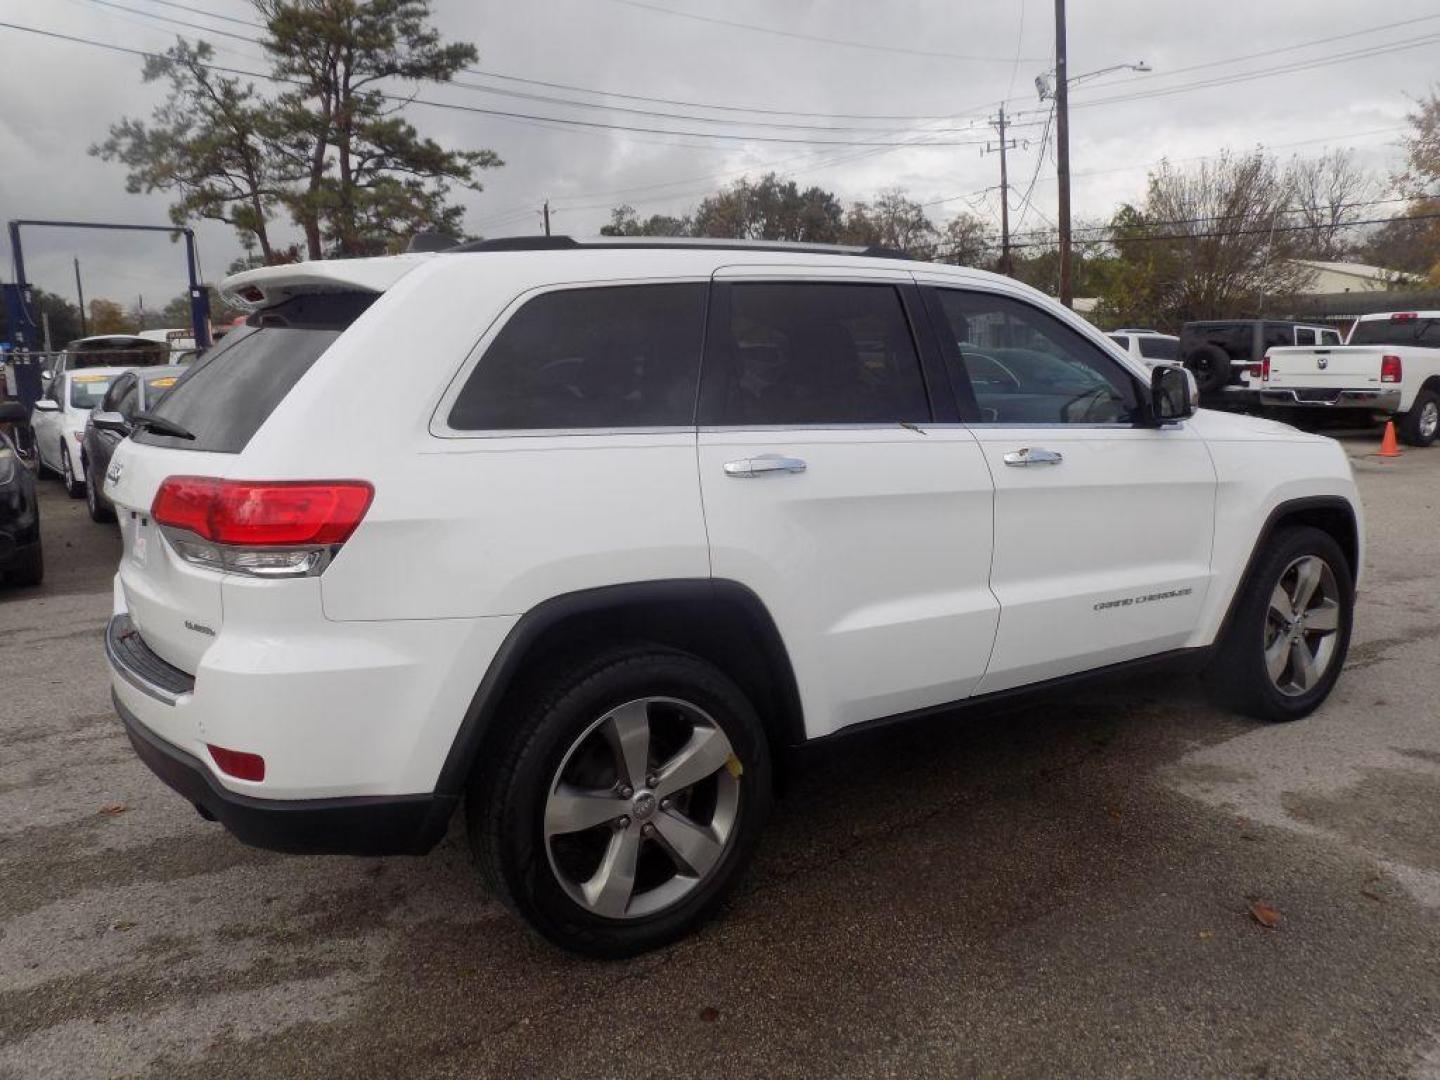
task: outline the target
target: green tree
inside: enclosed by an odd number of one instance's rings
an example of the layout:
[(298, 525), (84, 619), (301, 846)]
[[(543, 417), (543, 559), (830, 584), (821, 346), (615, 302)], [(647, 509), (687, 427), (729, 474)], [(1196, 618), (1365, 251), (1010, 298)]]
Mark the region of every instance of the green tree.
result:
[(693, 222), (689, 216), (679, 217), (655, 214), (644, 220), (639, 219), (635, 209), (627, 204), (612, 210), (610, 223), (599, 229), (602, 236), (616, 236), (683, 237), (693, 235)]
[(935, 254), (936, 260), (956, 265), (992, 270), (996, 261), (997, 248), (989, 229), (981, 219), (967, 212), (963, 212), (948, 221), (942, 230)]
[(131, 333), (136, 329), (127, 318), (121, 304), (111, 300), (98, 298), (89, 302), (89, 320), (88, 331), (92, 335)]
[(906, 252), (921, 258), (930, 258), (938, 232), (920, 205), (909, 198), (904, 190), (898, 187), (882, 190), (871, 203), (857, 202), (850, 207), (846, 215), (843, 236), (844, 242), (865, 246), (878, 246)]
[[(36, 287), (32, 287), (29, 294), (30, 310), (37, 326), (43, 334), (44, 323), (48, 317), (51, 344), (56, 348), (61, 348), (68, 342), (82, 336), (79, 307), (64, 298)], [(10, 337), (8, 317), (4, 307), (0, 304), (0, 340), (8, 341)], [(43, 345), (42, 337), (37, 344)]]
[(326, 240), (340, 257), (374, 254), (390, 249), (418, 230), (460, 233), (463, 209), (448, 200), (453, 184), (479, 191), (478, 172), (503, 164), (490, 150), (452, 151), (421, 135), (399, 113), (383, 87), (394, 82), (444, 84), (478, 56), (473, 45), (462, 43), (444, 44), (430, 24), (429, 0), (254, 0), (268, 28), (265, 46), (273, 61), (273, 75), (289, 86), (276, 99), (274, 120), (286, 170), (299, 174), (299, 182), (280, 197), (303, 234), (309, 258), (323, 258)]
[(272, 251), (268, 225), (289, 177), (278, 171), (281, 162), (272, 143), (276, 133), (267, 108), (259, 100), (253, 85), (211, 71), (212, 48), (206, 43), (187, 44), (182, 39), (162, 56), (147, 57), (143, 73), (145, 83), (167, 78), (171, 89), (148, 123), (127, 117), (110, 127), (107, 140), (90, 147), (89, 153), (108, 161), (117, 161), (128, 167), (127, 188), (131, 193), (170, 192), (178, 196), (170, 208), (171, 221), (180, 226), (198, 218), (226, 222), (257, 245), (268, 262)]
[(782, 181), (773, 171), (755, 182), (742, 178), (723, 190), (705, 199), (695, 211), (693, 225), (695, 235), (705, 237), (821, 243), (839, 242), (843, 224), (843, 208), (833, 194), (816, 186), (801, 190), (794, 181)]

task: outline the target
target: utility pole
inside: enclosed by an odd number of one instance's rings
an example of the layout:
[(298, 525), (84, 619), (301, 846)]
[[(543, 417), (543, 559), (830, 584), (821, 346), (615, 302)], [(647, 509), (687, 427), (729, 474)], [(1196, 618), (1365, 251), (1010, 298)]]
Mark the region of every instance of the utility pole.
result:
[(88, 335), (85, 304), (78, 257), (74, 257), (74, 267), (78, 301), (81, 333), (82, 338)]
[(551, 236), (550, 211), (548, 199), (544, 201), (542, 213), (544, 221), (544, 233), (547, 237)]
[(1071, 271), (1071, 204), (1068, 132), (1068, 83), (1065, 0), (1055, 0), (1055, 44), (1056, 66), (1055, 89), (1057, 175), (1058, 189), (1059, 300), (1066, 307), (1073, 307)]
[(1011, 272), (1010, 237), (1008, 199), (1008, 181), (1007, 150), (1017, 148), (1014, 140), (1007, 140), (1006, 133), (1007, 122), (1003, 102), (999, 108), (997, 117), (989, 121), (998, 131), (998, 146), (993, 148), (987, 141), (985, 152), (993, 152), (997, 149), (1000, 156), (1002, 241), (1002, 251), (999, 266), (999, 272), (1008, 276)]

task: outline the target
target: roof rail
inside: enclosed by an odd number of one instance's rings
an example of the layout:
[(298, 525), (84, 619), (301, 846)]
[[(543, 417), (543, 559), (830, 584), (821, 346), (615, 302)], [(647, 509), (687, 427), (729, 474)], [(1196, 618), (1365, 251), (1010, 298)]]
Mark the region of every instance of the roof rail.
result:
[(602, 237), (579, 239), (564, 235), (506, 237), (468, 242), (444, 249), (450, 253), (595, 249), (655, 249), (774, 251), (780, 252), (856, 256), (907, 260), (911, 258), (906, 252), (879, 246), (841, 245), (784, 241), (713, 238), (663, 237)]

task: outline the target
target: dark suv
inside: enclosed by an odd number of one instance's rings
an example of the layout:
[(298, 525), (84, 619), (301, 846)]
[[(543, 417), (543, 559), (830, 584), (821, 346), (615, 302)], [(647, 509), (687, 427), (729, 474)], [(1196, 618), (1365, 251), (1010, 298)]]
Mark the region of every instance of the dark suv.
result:
[(1181, 329), (1179, 352), (1181, 363), (1194, 374), (1202, 395), (1202, 403), (1210, 407), (1244, 408), (1259, 405), (1258, 395), (1262, 361), (1266, 350), (1276, 346), (1341, 345), (1342, 337), (1336, 328), (1283, 320), (1236, 319), (1188, 322)]

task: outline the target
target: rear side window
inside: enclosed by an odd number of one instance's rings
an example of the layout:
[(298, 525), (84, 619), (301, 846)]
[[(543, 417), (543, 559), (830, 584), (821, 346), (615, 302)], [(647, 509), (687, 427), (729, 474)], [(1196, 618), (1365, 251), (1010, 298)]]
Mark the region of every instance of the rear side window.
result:
[(376, 293), (302, 296), (250, 316), (245, 326), (229, 332), (220, 343), (186, 371), (149, 411), (181, 426), (196, 437), (190, 440), (142, 429), (134, 435), (135, 441), (181, 449), (236, 453), (244, 449), (253, 435), (320, 356), (376, 298)]
[(792, 425), (926, 421), (931, 415), (915, 344), (898, 289), (887, 284), (780, 283), (736, 283), (724, 287), (711, 323), (700, 422), (710, 425)]
[(1350, 345), (1386, 345), (1440, 348), (1440, 319), (1415, 317), (1408, 319), (1389, 319), (1363, 320), (1356, 323), (1349, 340)]
[(693, 424), (707, 288), (702, 282), (655, 285), (603, 286), (547, 292), (526, 302), (514, 313), (488, 348), (457, 397), (449, 415), (449, 427), (459, 431), (573, 429), (684, 426)]
[(1161, 337), (1139, 337), (1140, 355), (1147, 359), (1173, 361), (1178, 359), (1179, 352), (1178, 341)]

